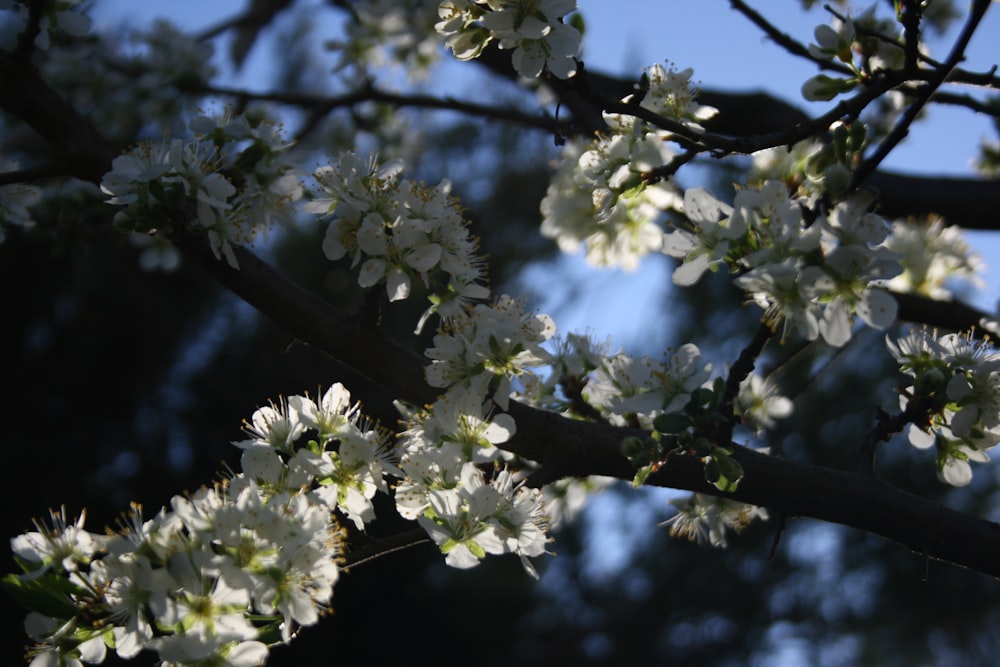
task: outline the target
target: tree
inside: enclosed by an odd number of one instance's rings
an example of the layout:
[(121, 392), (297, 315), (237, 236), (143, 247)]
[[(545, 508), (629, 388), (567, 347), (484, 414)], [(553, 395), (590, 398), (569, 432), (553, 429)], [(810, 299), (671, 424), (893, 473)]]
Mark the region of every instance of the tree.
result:
[[(99, 661), (154, 651), (168, 664), (263, 664), (271, 647), (308, 633), (346, 581), (412, 545), (473, 577), (487, 555), (516, 554), (529, 575), (546, 562), (550, 536), (583, 539), (569, 524), (579, 498), (617, 481), (689, 491), (669, 521), (670, 533), (719, 547), (765, 517), (777, 552), (788, 521), (801, 517), (842, 525), (893, 541), (921, 557), (996, 577), (998, 530), (981, 506), (993, 487), (972, 469), (999, 440), (998, 354), (984, 334), (998, 326), (991, 317), (952, 299), (950, 280), (972, 277), (976, 264), (953, 225), (995, 229), (999, 190), (993, 180), (925, 179), (878, 169), (931, 104), (951, 104), (997, 118), (996, 107), (981, 96), (999, 88), (994, 71), (963, 63), (966, 47), (991, 3), (979, 0), (962, 14), (946, 3), (900, 2), (854, 16), (834, 11), (812, 38), (787, 36), (742, 1), (730, 4), (794, 57), (808, 59), (822, 72), (802, 84), (804, 96), (832, 103), (816, 118), (766, 96), (698, 90), (689, 69), (654, 64), (628, 82), (592, 71), (578, 57), (583, 26), (572, 2), (330, 2), (344, 19), (344, 34), (332, 43), (337, 75), (311, 71), (304, 23), (291, 21), (279, 42), (287, 61), (273, 92), (224, 87), (212, 71), (211, 40), (228, 34), (237, 66), (276, 18), (311, 11), (288, 2), (255, 2), (233, 19), (193, 37), (160, 22), (127, 41), (93, 33), (74, 2), (5, 3), (12, 37), (0, 53), (0, 105), (6, 111), (2, 151), (17, 158), (0, 177), (5, 284), (34, 283), (8, 296), (19, 386), (17, 441), (46, 443), (43, 480), (74, 479), (111, 490), (96, 514), (108, 523), (130, 497), (163, 512), (126, 511), (116, 534), (99, 535), (63, 509), (11, 542), (22, 573), (5, 578), (7, 592), (33, 610), (27, 623), (38, 665)], [(555, 322), (493, 286), (511, 286), (523, 261), (552, 247), (526, 237), (539, 223), (542, 238), (597, 265), (629, 268), (663, 255), (677, 259), (672, 281), (689, 292), (688, 311), (725, 319), (739, 347), (720, 345), (704, 331), (665, 333), (674, 348), (656, 358), (615, 352), (580, 334), (555, 338)], [(424, 75), (444, 50), (492, 81), (512, 82), (506, 98), (462, 100), (387, 87), (383, 59)], [(810, 448), (817, 423), (836, 429), (835, 411), (813, 405), (817, 384), (861, 425), (831, 459)], [(707, 160), (733, 165), (734, 192), (680, 185), (686, 165)], [(241, 462), (204, 487), (226, 448), (201, 450), (178, 424), (191, 412), (208, 413), (196, 442), (236, 443)], [(963, 26), (944, 58), (924, 53), (921, 35), (952, 20)], [(71, 387), (79, 405), (38, 404), (28, 375)], [(279, 396), (251, 413), (240, 436), (217, 415), (246, 414), (246, 391)], [(83, 442), (104, 462), (83, 481), (68, 448)], [(438, 111), (505, 124), (500, 130), (397, 111)], [(152, 484), (129, 481), (130, 469), (173, 462)], [(906, 478), (897, 466), (916, 447), (924, 474)], [(529, 208), (506, 218), (495, 212), (534, 188)], [(80, 312), (121, 328), (109, 336), (85, 327)], [(996, 173), (996, 148), (984, 145), (979, 160), (985, 175)], [(13, 453), (16, 468), (39, 466), (34, 448)], [(55, 508), (64, 489), (40, 487), (38, 501)], [(249, 333), (247, 304), (271, 321)], [(133, 247), (142, 266), (172, 273), (137, 277)], [(127, 432), (103, 415), (104, 410), (127, 415)], [(308, 90), (317, 75), (337, 89)], [(516, 87), (556, 100), (543, 105)], [(87, 396), (96, 369), (102, 391)], [(948, 486), (977, 492), (946, 496)], [(511, 591), (503, 606), (524, 601)]]

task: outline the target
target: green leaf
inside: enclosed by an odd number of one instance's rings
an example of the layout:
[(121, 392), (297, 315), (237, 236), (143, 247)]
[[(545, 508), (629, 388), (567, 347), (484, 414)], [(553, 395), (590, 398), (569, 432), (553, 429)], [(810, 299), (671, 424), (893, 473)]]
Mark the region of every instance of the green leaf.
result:
[(716, 484), (721, 475), (719, 468), (715, 459), (709, 459), (705, 465), (704, 472), (705, 478), (709, 483)]
[(13, 574), (9, 574), (2, 579), (3, 588), (8, 596), (24, 607), (54, 618), (72, 618), (78, 611), (77, 607), (68, 595), (81, 593), (81, 589), (73, 584), (63, 577), (55, 575), (46, 575), (30, 580), (24, 580)]
[(705, 467), (705, 476), (707, 481), (723, 492), (734, 492), (743, 476), (743, 471), (739, 462), (732, 458), (728, 450), (721, 448), (716, 448), (712, 453), (710, 458)]
[(280, 627), (281, 627), (281, 623), (277, 621), (268, 624), (262, 627), (258, 628), (257, 640), (269, 645), (281, 643), (282, 639)]
[(714, 393), (712, 389), (705, 387), (700, 387), (694, 390), (691, 394), (690, 404), (693, 404), (699, 406), (705, 406), (710, 405), (714, 397)]
[(724, 476), (722, 476), (713, 483), (718, 490), (731, 493), (736, 491), (739, 481), (739, 479), (732, 480)]
[(470, 552), (479, 559), (482, 559), (486, 557), (486, 553), (484, 549), (476, 541), (472, 540), (468, 540), (463, 542)]
[(687, 415), (682, 413), (665, 413), (656, 417), (653, 422), (653, 426), (656, 431), (662, 433), (676, 434), (686, 430), (693, 425), (691, 418)]
[(631, 460), (644, 452), (646, 448), (646, 446), (642, 439), (634, 436), (627, 436), (621, 440), (620, 449), (625, 457)]
[(634, 488), (638, 488), (644, 484), (648, 477), (653, 472), (654, 464), (650, 464), (640, 467), (634, 476), (632, 484)]
[(811, 101), (828, 101), (840, 94), (852, 90), (858, 83), (857, 79), (846, 79), (834, 78), (821, 74), (807, 80), (803, 85), (801, 91), (804, 98)]

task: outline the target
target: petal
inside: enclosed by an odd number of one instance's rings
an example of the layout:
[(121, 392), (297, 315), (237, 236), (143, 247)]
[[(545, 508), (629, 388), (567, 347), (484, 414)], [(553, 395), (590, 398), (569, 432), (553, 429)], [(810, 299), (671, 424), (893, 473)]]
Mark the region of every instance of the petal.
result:
[(386, 251), (385, 225), (381, 216), (376, 213), (369, 213), (364, 219), (358, 230), (357, 237), (358, 246), (363, 251), (369, 255), (384, 255)]
[(325, 256), (332, 261), (338, 260), (346, 255), (347, 249), (341, 241), (342, 233), (342, 223), (338, 220), (334, 220), (328, 227), (322, 244), (322, 248)]
[(391, 302), (406, 299), (410, 294), (410, 279), (408, 275), (398, 268), (394, 268), (389, 273), (386, 286), (387, 294)]
[(885, 329), (895, 321), (897, 316), (898, 306), (894, 297), (886, 291), (875, 288), (869, 288), (863, 293), (862, 298), (856, 305), (856, 311), (859, 317), (868, 325), (877, 329)]
[(492, 444), (500, 444), (505, 442), (510, 439), (516, 431), (516, 425), (514, 420), (509, 414), (499, 414), (494, 417), (491, 424), (484, 431), (483, 436)]
[(945, 463), (939, 473), (942, 480), (952, 486), (959, 487), (967, 486), (971, 482), (972, 476), (971, 466), (967, 461), (949, 458)]
[(910, 424), (908, 430), (908, 439), (913, 446), (919, 449), (927, 449), (935, 445), (936, 437), (934, 433), (922, 430), (914, 424)]
[(709, 266), (709, 258), (707, 254), (701, 254), (688, 261), (686, 261), (675, 269), (672, 277), (673, 283), (679, 286), (689, 286), (695, 284)]
[(527, 78), (537, 78), (542, 72), (546, 60), (545, 55), (541, 48), (536, 44), (530, 43), (516, 50), (512, 56), (512, 63), (518, 73)]
[(686, 191), (684, 195), (684, 213), (691, 221), (700, 224), (709, 223), (716, 224), (722, 216), (731, 213), (731, 209), (719, 201), (704, 188), (693, 188)]
[(441, 246), (437, 244), (430, 244), (421, 247), (406, 256), (406, 263), (416, 270), (422, 273), (427, 272), (437, 264), (441, 258), (442, 252)]
[(377, 259), (370, 259), (363, 264), (359, 273), (358, 282), (361, 287), (366, 288), (376, 284), (382, 280), (386, 272), (386, 266), (384, 261)]
[(827, 305), (823, 318), (819, 324), (819, 331), (825, 341), (832, 346), (841, 347), (851, 339), (851, 325), (848, 306), (845, 300), (841, 298), (837, 298)]

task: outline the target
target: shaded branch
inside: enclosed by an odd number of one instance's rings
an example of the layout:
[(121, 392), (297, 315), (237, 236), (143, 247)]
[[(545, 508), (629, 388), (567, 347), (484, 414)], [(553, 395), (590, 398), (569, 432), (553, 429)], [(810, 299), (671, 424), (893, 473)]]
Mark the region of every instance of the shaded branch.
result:
[(877, 170), (868, 180), (866, 185), (877, 190), (879, 213), (890, 218), (923, 215), (933, 213), (941, 215), (947, 222), (967, 229), (990, 230), (1000, 230), (1000, 181), (983, 179), (968, 179), (939, 176), (915, 176)]
[(766, 344), (774, 335), (774, 331), (767, 324), (761, 323), (753, 338), (741, 352), (730, 370), (725, 383), (725, 390), (721, 406), (722, 415), (728, 425), (727, 440), (731, 437), (733, 424), (735, 423), (734, 408), (742, 382), (752, 373), (756, 363)]
[(106, 139), (82, 116), (44, 83), (33, 66), (16, 60), (6, 52), (0, 50), (0, 107), (31, 127), (49, 142), (56, 154), (66, 162), (73, 175), (98, 184), (120, 151)]
[[(808, 517), (854, 527), (893, 540), (920, 554), (994, 576), (1000, 576), (1000, 525), (956, 512), (882, 482), (872, 476), (792, 462), (731, 445), (746, 475), (732, 499), (768, 507), (788, 517)], [(422, 358), (353, 319), (303, 288), (244, 248), (233, 248), (242, 269), (237, 271), (212, 256), (202, 238), (180, 239), (181, 247), (188, 257), (208, 270), (217, 280), (295, 336), (386, 387), (401, 398), (419, 404), (433, 400), (437, 393), (424, 382)], [(504, 448), (540, 464), (559, 476), (604, 475), (630, 480), (635, 472), (618, 450), (622, 437), (642, 432), (575, 420), (514, 403), (509, 408), (519, 428)], [(33, 70), (17, 68), (8, 56), (0, 54), (0, 106), (24, 119), (64, 154), (76, 177), (98, 183), (118, 152), (92, 127), (39, 79)], [(705, 480), (701, 461), (685, 457), (674, 457), (649, 479), (655, 485), (718, 494)]]
[(189, 88), (189, 92), (232, 97), (242, 102), (253, 101), (266, 101), (304, 108), (321, 117), (339, 108), (349, 107), (368, 102), (383, 103), (397, 108), (406, 107), (451, 111), (471, 116), (503, 121), (522, 126), (554, 133), (560, 131), (558, 121), (547, 114), (530, 114), (506, 107), (463, 101), (448, 97), (435, 97), (430, 95), (393, 93), (376, 89), (370, 85), (353, 92), (337, 96), (312, 95), (304, 93), (270, 92), (255, 93), (245, 90), (208, 85)]
[(926, 325), (930, 327), (953, 331), (965, 331), (977, 328), (977, 335), (983, 335), (981, 324), (982, 320), (991, 316), (959, 301), (940, 301), (919, 295), (893, 292), (892, 294), (898, 305), (898, 316), (900, 320), (908, 322)]
[(836, 120), (857, 118), (868, 105), (901, 82), (897, 75), (889, 73), (874, 77), (852, 97), (842, 100), (828, 111), (805, 122), (762, 134), (735, 136), (696, 131), (683, 124), (647, 110), (634, 101), (628, 103), (606, 97), (589, 86), (587, 72), (582, 72), (568, 81), (550, 81), (555, 90), (571, 89), (603, 111), (630, 115), (650, 123), (654, 127), (672, 133), (671, 139), (688, 148), (699, 148), (712, 153), (716, 158), (736, 154), (747, 155), (768, 148), (791, 145), (827, 130)]
[(0, 186), (4, 185), (20, 183), (27, 183), (47, 178), (69, 176), (70, 172), (68, 166), (61, 164), (54, 164), (50, 163), (7, 172), (0, 172)]

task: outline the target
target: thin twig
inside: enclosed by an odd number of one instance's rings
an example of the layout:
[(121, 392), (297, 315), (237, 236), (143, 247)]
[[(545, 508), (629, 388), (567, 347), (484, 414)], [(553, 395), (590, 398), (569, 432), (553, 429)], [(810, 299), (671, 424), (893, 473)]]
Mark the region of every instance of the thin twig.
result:
[(734, 412), (734, 406), (741, 384), (752, 372), (759, 357), (765, 345), (775, 334), (774, 330), (767, 324), (761, 323), (753, 338), (741, 352), (736, 361), (731, 368), (727, 377), (723, 396), (720, 406), (720, 411), (727, 425), (728, 433), (722, 434), (724, 442), (730, 440), (735, 419)]
[(913, 101), (872, 155), (862, 163), (854, 173), (849, 191), (855, 191), (909, 132), (909, 128), (933, 94), (947, 79), (953, 69), (964, 57), (965, 50), (990, 4), (990, 0), (975, 0), (970, 16), (943, 66), (937, 69), (931, 79), (920, 87)]
[[(958, 83), (982, 87), (1000, 89), (1000, 78), (995, 75), (998, 66), (994, 65), (988, 72), (972, 72), (958, 67), (954, 68), (951, 75), (948, 79), (949, 83)], [(859, 34), (898, 48), (903, 52), (906, 48), (903, 42), (855, 23), (855, 33)], [(943, 66), (943, 63), (918, 50), (917, 57), (920, 62), (928, 65), (935, 70)], [(843, 22), (849, 18), (829, 5), (824, 5), (824, 9)]]
[(19, 36), (14, 50), (11, 55), (15, 60), (23, 62), (28, 62), (35, 47), (35, 43), (37, 38), (41, 32), (41, 24), (43, 17), (43, 13), (49, 3), (37, 0), (35, 2), (27, 3), (29, 8), (26, 26)]
[(424, 543), (429, 543), (430, 539), (422, 529), (413, 529), (378, 540), (349, 552), (344, 556), (344, 568), (348, 569), (374, 560), (383, 556), (398, 552)]
[(985, 115), (1000, 119), (1000, 106), (979, 100), (969, 95), (962, 95), (943, 92), (939, 90), (932, 95), (930, 101), (934, 103), (964, 107), (976, 113)]
[(772, 562), (774, 561), (783, 535), (786, 528), (787, 516), (785, 513), (779, 513), (777, 516), (775, 533), (769, 554), (769, 561)]
[(241, 101), (264, 101), (311, 109), (322, 117), (337, 108), (349, 107), (368, 102), (377, 102), (399, 107), (410, 107), (449, 111), (496, 120), (500, 120), (531, 128), (552, 132), (560, 131), (557, 120), (548, 114), (538, 115), (525, 113), (511, 109), (458, 100), (450, 97), (436, 97), (418, 94), (410, 95), (386, 92), (370, 86), (339, 96), (327, 96), (288, 92), (257, 92), (211, 85), (193, 87), (187, 91), (235, 98)]
[(813, 56), (805, 45), (780, 30), (756, 11), (740, 0), (731, 0), (730, 4), (737, 11), (743, 14), (777, 44), (793, 55), (806, 59), (817, 64), (823, 69), (830, 70), (849, 75), (855, 74), (850, 67), (836, 62), (832, 60)]
[(904, 29), (904, 37), (905, 71), (914, 72), (918, 69), (920, 32), (920, 25), (922, 18), (922, 9), (919, 3), (912, 0), (903, 0), (902, 22)]

